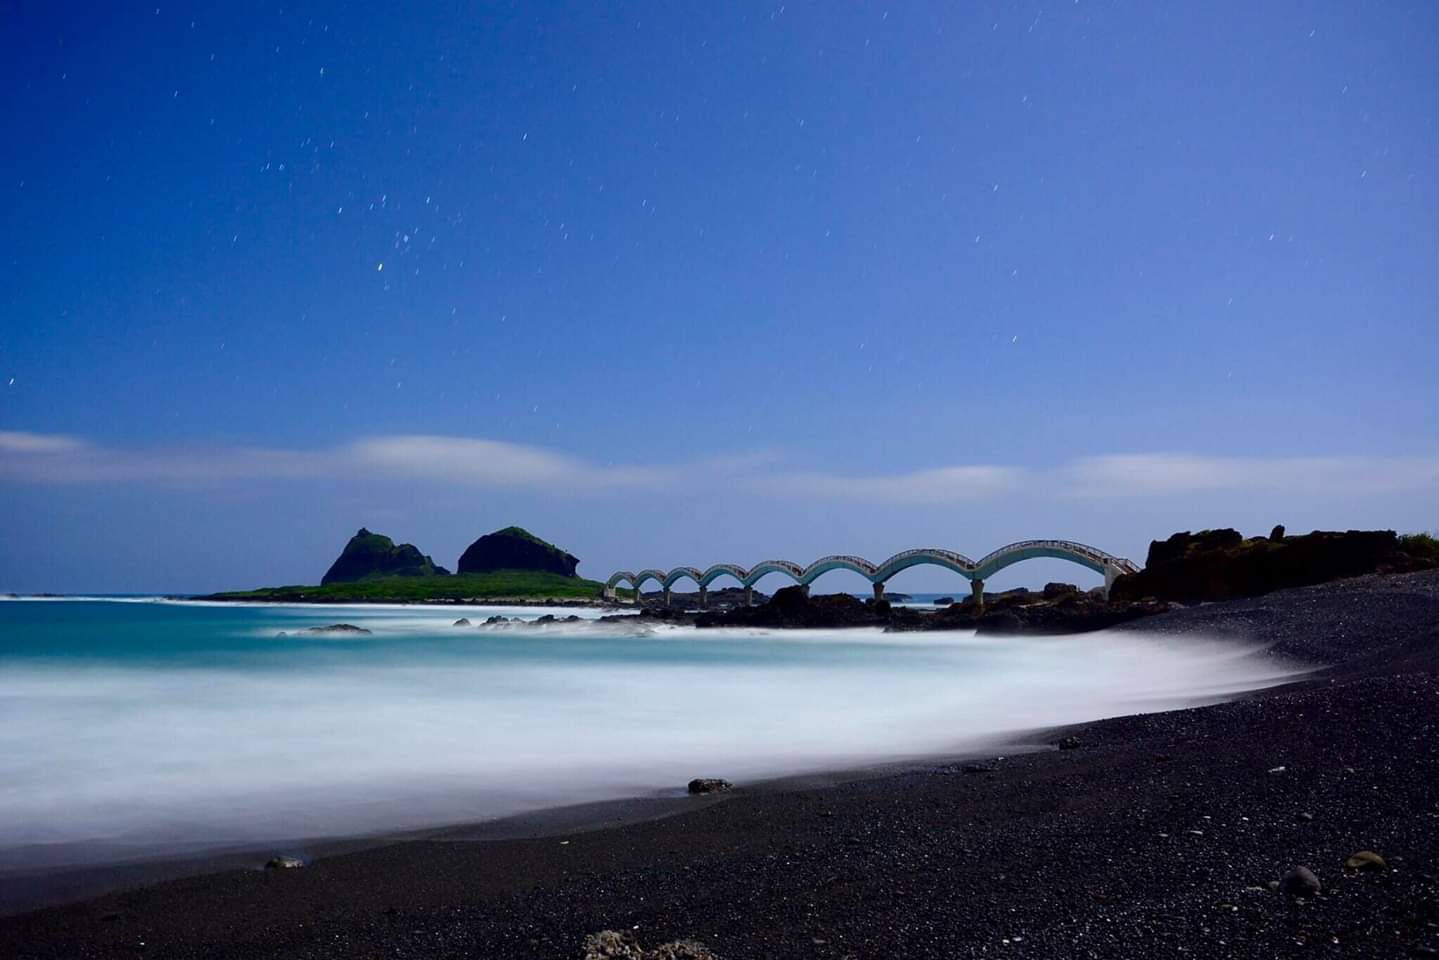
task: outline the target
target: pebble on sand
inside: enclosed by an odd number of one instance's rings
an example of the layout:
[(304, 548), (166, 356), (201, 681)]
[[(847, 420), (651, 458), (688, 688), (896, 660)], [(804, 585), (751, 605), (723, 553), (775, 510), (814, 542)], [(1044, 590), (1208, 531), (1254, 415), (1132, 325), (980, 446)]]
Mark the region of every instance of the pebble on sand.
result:
[(1307, 866), (1297, 865), (1289, 869), (1280, 879), (1280, 891), (1290, 897), (1301, 898), (1311, 897), (1320, 893), (1322, 888), (1319, 879)]

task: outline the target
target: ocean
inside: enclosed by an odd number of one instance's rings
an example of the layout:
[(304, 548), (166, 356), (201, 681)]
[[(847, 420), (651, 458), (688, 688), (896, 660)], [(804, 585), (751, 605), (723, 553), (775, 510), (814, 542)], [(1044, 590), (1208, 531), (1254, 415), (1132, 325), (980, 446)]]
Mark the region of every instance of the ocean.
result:
[[(974, 636), (973, 632), (886, 634), (877, 630), (775, 631), (600, 624), (601, 610), (482, 607), (224, 605), (145, 598), (0, 600), (0, 871), (190, 854), (218, 847), (385, 833), (604, 799), (681, 794), (692, 777), (723, 777), (739, 783), (808, 772), (848, 769), (1034, 742), (1024, 732), (1072, 722), (1207, 702), (1284, 680), (1298, 670), (1235, 642), (1114, 632), (1051, 638)], [(296, 634), (335, 622), (363, 626), (369, 635)], [(546, 613), (584, 618), (574, 623), (535, 624)], [(522, 621), (481, 627), (492, 614)]]

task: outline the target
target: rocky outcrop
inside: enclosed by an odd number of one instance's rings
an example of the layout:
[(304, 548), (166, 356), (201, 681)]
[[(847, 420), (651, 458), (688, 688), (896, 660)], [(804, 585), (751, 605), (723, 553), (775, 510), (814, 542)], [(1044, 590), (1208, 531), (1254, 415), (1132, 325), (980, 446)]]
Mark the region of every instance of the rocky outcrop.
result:
[(480, 537), (465, 550), (458, 561), (458, 572), (464, 574), (506, 570), (542, 571), (575, 578), (578, 558), (518, 527), (511, 526)]
[(845, 593), (810, 597), (800, 585), (779, 589), (766, 604), (750, 607), (738, 607), (725, 612), (699, 615), (695, 620), (696, 625), (702, 627), (722, 626), (832, 628), (836, 627), (888, 625), (892, 608), (887, 601), (865, 603)]
[(349, 541), (322, 579), (321, 584), (352, 582), (380, 577), (403, 576), (441, 576), (449, 574), (447, 570), (434, 564), (431, 558), (423, 554), (412, 544), (396, 545), (389, 537), (361, 528)]
[(1146, 598), (1191, 603), (1257, 596), (1280, 589), (1305, 586), (1372, 573), (1411, 571), (1435, 565), (1432, 560), (1411, 555), (1394, 531), (1320, 531), (1298, 536), (1286, 535), (1280, 526), (1267, 537), (1243, 538), (1238, 531), (1227, 529), (1177, 533), (1165, 540), (1151, 543), (1144, 570), (1117, 578), (1111, 590), (1111, 599), (1120, 603)]

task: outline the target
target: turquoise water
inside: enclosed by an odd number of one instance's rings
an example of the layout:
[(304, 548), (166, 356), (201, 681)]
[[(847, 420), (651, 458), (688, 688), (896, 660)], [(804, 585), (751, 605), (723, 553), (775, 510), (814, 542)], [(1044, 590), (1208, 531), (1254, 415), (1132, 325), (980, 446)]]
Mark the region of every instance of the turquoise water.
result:
[[(598, 624), (598, 610), (581, 611), (582, 623), (534, 624), (537, 616), (576, 612), (533, 608), (238, 606), (134, 600), (0, 600), (0, 866), (127, 858), (216, 845), (359, 834), (475, 820), (567, 803), (678, 791), (693, 776), (723, 776), (735, 781), (974, 749), (1010, 740), (1016, 731), (1209, 700), (1282, 680), (1290, 670), (1235, 644), (1104, 633), (1053, 639), (980, 638), (968, 633), (886, 634), (876, 631), (698, 630)], [(369, 636), (297, 635), (297, 630), (340, 622), (363, 626)], [(528, 622), (479, 626), (495, 613)]]

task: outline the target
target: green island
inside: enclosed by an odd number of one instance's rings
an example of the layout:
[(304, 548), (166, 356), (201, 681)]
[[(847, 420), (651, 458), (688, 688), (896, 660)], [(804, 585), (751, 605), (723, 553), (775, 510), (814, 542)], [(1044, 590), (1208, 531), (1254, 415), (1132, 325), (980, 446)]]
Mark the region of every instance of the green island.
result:
[[(519, 527), (510, 526), (478, 538), (461, 555), (454, 574), (410, 544), (395, 544), (390, 537), (360, 528), (317, 585), (294, 584), (212, 594), (202, 599), (233, 602), (393, 603), (446, 603), (507, 600), (530, 603), (550, 601), (564, 602), (601, 601), (604, 584), (576, 575), (577, 557)], [(633, 591), (618, 591), (627, 596)]]

